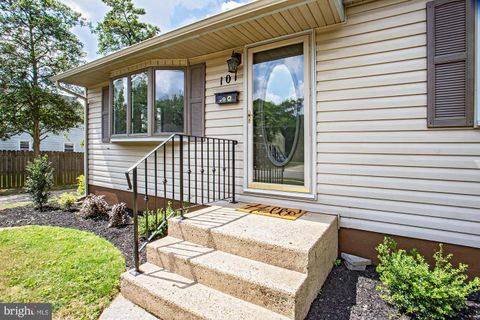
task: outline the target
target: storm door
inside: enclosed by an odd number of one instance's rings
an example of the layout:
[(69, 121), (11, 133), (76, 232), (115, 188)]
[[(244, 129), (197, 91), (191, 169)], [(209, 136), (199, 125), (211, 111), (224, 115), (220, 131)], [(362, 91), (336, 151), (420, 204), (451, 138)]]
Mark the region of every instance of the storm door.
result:
[(290, 192), (309, 192), (310, 178), (308, 125), (310, 120), (309, 104), (310, 80), (308, 69), (309, 63), (308, 45), (310, 45), (307, 36), (253, 48), (248, 50), (248, 65), (249, 69), (248, 84), (249, 97), (247, 118), (248, 128), (248, 169), (249, 175), (248, 188), (285, 191)]

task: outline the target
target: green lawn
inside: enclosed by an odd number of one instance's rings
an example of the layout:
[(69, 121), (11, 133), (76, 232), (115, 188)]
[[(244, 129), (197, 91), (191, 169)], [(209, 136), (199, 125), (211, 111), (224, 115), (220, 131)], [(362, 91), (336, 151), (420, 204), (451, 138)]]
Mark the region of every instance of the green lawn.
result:
[(97, 319), (101, 312), (118, 292), (119, 287), (120, 275), (125, 269), (125, 261), (120, 251), (109, 242), (91, 233), (72, 229), (53, 227), (29, 226), (25, 227), (0, 230), (0, 302), (48, 302), (53, 303), (54, 319)]

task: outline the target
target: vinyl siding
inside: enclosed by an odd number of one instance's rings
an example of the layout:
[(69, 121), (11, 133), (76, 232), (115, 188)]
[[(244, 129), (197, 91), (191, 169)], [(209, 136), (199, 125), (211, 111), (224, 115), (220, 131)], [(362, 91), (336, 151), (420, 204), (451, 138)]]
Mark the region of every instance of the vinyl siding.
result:
[(124, 173), (128, 167), (132, 165), (155, 146), (154, 145), (136, 144), (128, 144), (102, 143), (101, 115), (102, 86), (88, 89), (88, 137), (89, 141), (88, 148), (88, 158), (89, 184), (122, 190), (126, 190), (127, 186)]
[[(102, 143), (101, 134), (101, 86), (89, 89), (89, 128), (88, 132), (89, 138), (89, 183), (100, 186), (122, 190), (127, 190), (127, 184), (124, 173), (132, 165), (152, 149), (158, 143), (150, 143), (146, 144), (141, 142), (129, 143)], [(240, 97), (240, 104), (223, 106), (215, 104), (215, 92), (224, 91), (243, 91), (243, 73), (241, 67), (237, 74), (237, 81), (232, 81), (230, 85), (224, 84), (220, 87), (220, 77), (226, 75), (226, 68), (225, 57), (220, 58), (206, 60), (206, 84), (205, 89), (206, 93), (205, 104), (205, 135), (209, 137), (225, 138), (238, 140), (239, 144), (236, 148), (236, 183), (239, 188), (242, 184), (243, 167), (242, 118), (243, 93)], [(178, 166), (179, 160), (177, 151), (175, 171), (175, 189), (179, 191), (179, 181)], [(144, 190), (142, 167), (139, 171), (139, 190)], [(149, 178), (149, 189), (150, 195), (154, 193), (153, 179)], [(170, 165), (171, 151), (169, 146), (167, 153), (168, 160), (166, 164)], [(163, 159), (159, 155), (158, 160), (159, 168), (163, 168)], [(167, 170), (167, 179), (170, 183), (172, 179), (171, 170)], [(149, 175), (153, 178), (152, 162), (150, 162)], [(157, 193), (163, 197), (163, 190), (160, 185)], [(205, 176), (203, 189), (207, 190), (207, 181)], [(171, 197), (171, 191), (168, 186), (167, 197)], [(210, 187), (211, 198), (213, 198), (213, 191)], [(197, 187), (200, 191), (200, 181)], [(213, 167), (212, 160), (209, 168)], [(205, 198), (208, 196), (205, 190)], [(175, 150), (179, 150), (177, 145)]]
[[(480, 247), (480, 131), (472, 129), (428, 129), (426, 121), (426, 18), (425, 1), (381, 0), (347, 8), (348, 23), (316, 30), (316, 160), (316, 201), (289, 199), (269, 200), (318, 212), (340, 215), (340, 226), (475, 247)], [(236, 157), (236, 183), (238, 192), (242, 193), (244, 173), (244, 132), (243, 121), (245, 102), (243, 67), (239, 70), (237, 82), (220, 86), (220, 77), (226, 74), (225, 54), (218, 58), (206, 59), (206, 101), (205, 136), (235, 139), (239, 141)], [(102, 144), (101, 139), (101, 86), (89, 89), (89, 156), (90, 184), (124, 190), (126, 186), (124, 171), (152, 148), (155, 144)], [(236, 105), (217, 105), (214, 101), (215, 92), (240, 90), (240, 103)]]
[(341, 226), (472, 246), (480, 248), (480, 160), (480, 131), (468, 129), (428, 129), (426, 122), (426, 16), (425, 1), (378, 1), (347, 9), (348, 23), (340, 28), (317, 32), (317, 159), (318, 209), (322, 212), (341, 215)]
[[(243, 63), (237, 72), (237, 81), (232, 80), (230, 84), (226, 84), (220, 85), (220, 77), (225, 77), (226, 73), (226, 68), (225, 57), (214, 59), (206, 61), (206, 101), (205, 136), (212, 137), (233, 139), (239, 142), (236, 148), (236, 176), (237, 188), (240, 192), (243, 184), (244, 169), (243, 154), (244, 147), (243, 128), (243, 116), (246, 97), (244, 92), (243, 81)], [(230, 91), (240, 91), (239, 99), (240, 103), (231, 105), (221, 105), (215, 104), (215, 98), (214, 94), (218, 92), (227, 92)]]

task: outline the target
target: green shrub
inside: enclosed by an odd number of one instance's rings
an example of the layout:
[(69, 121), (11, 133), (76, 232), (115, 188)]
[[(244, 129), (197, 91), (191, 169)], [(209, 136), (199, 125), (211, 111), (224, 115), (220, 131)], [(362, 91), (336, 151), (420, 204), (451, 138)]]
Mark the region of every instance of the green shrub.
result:
[(73, 206), (77, 200), (77, 194), (73, 193), (63, 193), (58, 197), (57, 202), (62, 208), (67, 210), (71, 210)]
[(460, 263), (458, 268), (454, 268), (450, 262), (452, 255), (443, 256), (443, 247), (440, 243), (439, 249), (433, 256), (435, 263), (434, 269), (430, 269), (424, 257), (414, 250), (410, 253), (398, 248), (395, 241), (386, 237), (383, 243), (377, 246), (379, 262), (377, 269), (383, 285), (378, 288), (382, 293), (382, 298), (396, 306), (404, 313), (420, 319), (444, 319), (458, 316), (466, 307), (466, 302), (469, 294), (480, 289), (480, 279), (476, 278), (468, 283), (466, 273), (468, 266)]
[(335, 260), (334, 265), (335, 266), (337, 267), (341, 265), (342, 261), (342, 260), (338, 258), (338, 259)]
[(77, 177), (77, 191), (78, 195), (83, 196), (85, 193), (85, 179), (84, 175), (81, 175)]
[[(159, 225), (164, 219), (164, 209), (159, 209), (156, 211), (148, 210), (141, 215), (138, 216), (139, 236), (144, 239), (151, 235), (157, 228), (157, 221)], [(167, 223), (161, 230), (156, 231), (156, 237), (162, 236), (166, 234), (167, 228)], [(167, 217), (171, 214), (173, 210), (170, 201), (167, 206), (166, 211), (165, 217)]]
[(27, 164), (26, 169), (26, 176), (25, 189), (27, 193), (29, 193), (32, 198), (35, 208), (42, 210), (44, 206), (48, 201), (50, 195), (50, 191), (54, 184), (53, 167), (52, 169), (51, 164), (48, 160), (48, 156), (40, 156), (35, 159)]

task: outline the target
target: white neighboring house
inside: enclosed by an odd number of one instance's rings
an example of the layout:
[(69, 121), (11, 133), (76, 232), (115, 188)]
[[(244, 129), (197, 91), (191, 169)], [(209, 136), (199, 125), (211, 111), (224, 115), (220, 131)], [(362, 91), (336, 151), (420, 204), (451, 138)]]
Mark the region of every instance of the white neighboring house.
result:
[[(84, 152), (82, 140), (84, 139), (84, 127), (82, 125), (77, 128), (71, 128), (70, 130), (60, 134), (48, 134), (48, 137), (41, 141), (40, 146), (40, 151), (63, 151)], [(23, 133), (4, 140), (0, 140), (0, 150), (16, 150), (33, 151), (33, 139), (28, 133)]]

